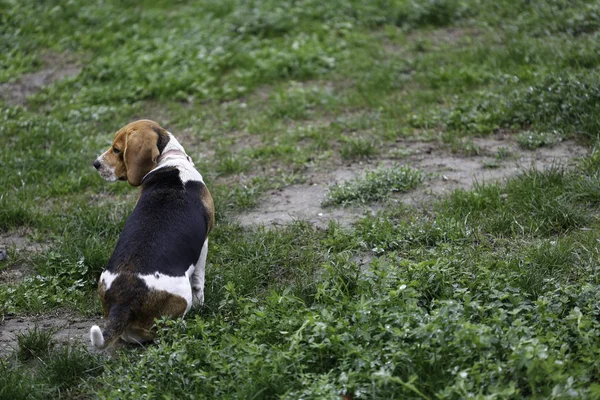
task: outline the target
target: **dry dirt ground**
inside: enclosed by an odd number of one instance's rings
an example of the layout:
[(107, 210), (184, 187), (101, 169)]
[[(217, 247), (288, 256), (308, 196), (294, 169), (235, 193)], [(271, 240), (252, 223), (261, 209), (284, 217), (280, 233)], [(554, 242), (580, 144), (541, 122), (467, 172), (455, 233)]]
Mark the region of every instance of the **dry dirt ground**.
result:
[[(60, 344), (69, 344), (81, 343), (88, 345), (89, 330), (92, 325), (101, 322), (99, 318), (88, 318), (77, 315), (69, 311), (55, 311), (50, 313), (38, 316), (22, 316), (6, 315), (0, 318), (0, 357), (10, 355), (17, 345), (17, 335), (33, 328), (37, 325), (39, 329), (52, 331), (56, 342)], [(36, 243), (29, 239), (25, 228), (6, 234), (0, 234), (0, 251), (10, 249), (17, 253), (24, 252), (29, 255), (45, 250), (47, 246), (44, 244)], [(5, 269), (0, 270), (0, 284), (12, 284), (20, 282), (25, 278), (34, 275), (32, 268), (25, 262), (18, 262)], [(10, 262), (10, 259), (0, 260), (0, 268), (3, 262)]]
[(47, 53), (41, 57), (45, 68), (36, 72), (23, 75), (18, 81), (0, 84), (0, 96), (11, 105), (19, 105), (24, 106), (27, 102), (27, 97), (42, 89), (44, 87), (55, 81), (78, 75), (81, 71), (81, 67), (67, 56), (62, 54), (52, 53)]
[(0, 357), (10, 355), (17, 346), (17, 335), (33, 328), (37, 325), (38, 329), (54, 332), (54, 341), (58, 344), (83, 344), (92, 350), (89, 340), (89, 331), (92, 325), (101, 322), (96, 318), (92, 319), (78, 316), (68, 311), (56, 311), (42, 316), (32, 317), (15, 317), (7, 316), (1, 321), (0, 338)]
[[(552, 147), (543, 147), (532, 151), (521, 149), (513, 138), (507, 136), (503, 137), (473, 139), (474, 145), (478, 150), (478, 155), (468, 156), (456, 154), (427, 142), (410, 142), (402, 143), (403, 151), (411, 155), (401, 160), (379, 159), (349, 165), (324, 173), (320, 172), (308, 177), (306, 184), (290, 186), (281, 190), (269, 192), (261, 201), (259, 207), (237, 217), (242, 226), (261, 225), (270, 226), (286, 224), (297, 219), (308, 220), (317, 227), (324, 227), (332, 220), (344, 225), (348, 225), (365, 214), (377, 211), (377, 206), (345, 208), (321, 207), (321, 203), (325, 198), (329, 185), (342, 183), (363, 174), (379, 165), (405, 164), (423, 171), (426, 177), (424, 183), (418, 188), (408, 193), (396, 196), (397, 200), (408, 204), (421, 205), (430, 201), (434, 198), (458, 188), (467, 189), (471, 188), (475, 182), (484, 183), (504, 180), (532, 166), (538, 169), (544, 169), (557, 164), (568, 164), (587, 153), (586, 149), (572, 141), (564, 141)], [(509, 155), (503, 159), (497, 158), (499, 152)]]

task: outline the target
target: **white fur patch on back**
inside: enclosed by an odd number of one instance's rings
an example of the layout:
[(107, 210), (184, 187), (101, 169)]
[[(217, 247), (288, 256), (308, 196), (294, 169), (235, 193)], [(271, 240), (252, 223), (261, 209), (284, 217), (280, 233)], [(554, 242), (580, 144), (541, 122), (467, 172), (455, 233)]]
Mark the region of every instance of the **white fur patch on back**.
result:
[(202, 175), (194, 168), (193, 162), (189, 161), (187, 154), (184, 149), (174, 136), (169, 132), (167, 132), (169, 136), (169, 141), (161, 153), (165, 154), (170, 151), (178, 151), (182, 152), (187, 156), (180, 155), (168, 155), (162, 160), (160, 162), (156, 168), (149, 172), (146, 176), (161, 168), (169, 166), (177, 168), (180, 173), (180, 178), (183, 184), (189, 181), (196, 181), (204, 183)]
[(113, 281), (117, 278), (118, 274), (115, 274), (107, 270), (106, 270), (101, 274), (100, 279), (100, 283), (104, 282), (105, 286), (105, 290), (108, 290), (112, 284)]
[(197, 171), (191, 163), (182, 157), (169, 157), (162, 161), (161, 161), (160, 165), (147, 174), (150, 174), (160, 169), (161, 168), (170, 166), (178, 169), (179, 171), (180, 178), (183, 184), (189, 181), (196, 181), (204, 183), (202, 175)]
[[(172, 165), (177, 167), (180, 173), (180, 178), (184, 184), (189, 181), (195, 181), (204, 183), (202, 175), (201, 175), (189, 162), (185, 161), (181, 163), (174, 163), (170, 165)], [(183, 161), (180, 159), (176, 159), (174, 161)], [(167, 162), (171, 160), (167, 160)]]
[(174, 295), (180, 296), (186, 300), (187, 304), (186, 310), (184, 314), (188, 312), (192, 304), (192, 290), (189, 277), (193, 273), (195, 266), (191, 265), (186, 272), (184, 276), (180, 276), (176, 277), (165, 275), (161, 273), (157, 273), (145, 275), (139, 274), (138, 277), (143, 280), (150, 289), (165, 291)]
[[(195, 265), (191, 265), (186, 271), (184, 276), (179, 276), (175, 277), (156, 272), (153, 274), (137, 274), (137, 277), (143, 280), (150, 289), (159, 290), (163, 290), (174, 295), (180, 296), (185, 299), (187, 303), (186, 312), (191, 308), (192, 302), (192, 290), (190, 280), (190, 276), (194, 273)], [(105, 290), (109, 289), (114, 281), (119, 275), (106, 270), (101, 275), (100, 280), (105, 286)]]

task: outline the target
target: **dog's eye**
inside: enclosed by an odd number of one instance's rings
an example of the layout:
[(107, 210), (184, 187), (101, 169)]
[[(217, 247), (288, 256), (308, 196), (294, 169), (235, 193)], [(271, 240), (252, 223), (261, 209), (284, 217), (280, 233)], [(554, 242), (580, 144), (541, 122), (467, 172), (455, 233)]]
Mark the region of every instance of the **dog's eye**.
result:
[(115, 154), (119, 154), (120, 152), (120, 150), (116, 148), (113, 148), (113, 153)]

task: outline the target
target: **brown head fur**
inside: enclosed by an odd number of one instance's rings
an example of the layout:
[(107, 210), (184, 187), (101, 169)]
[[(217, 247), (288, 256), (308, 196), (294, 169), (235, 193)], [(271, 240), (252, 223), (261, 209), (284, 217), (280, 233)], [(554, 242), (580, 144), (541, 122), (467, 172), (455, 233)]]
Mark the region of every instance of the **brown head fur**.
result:
[(159, 125), (155, 122), (150, 120), (141, 120), (131, 123), (120, 129), (116, 134), (110, 149), (104, 155), (104, 163), (110, 168), (114, 168), (114, 174), (120, 180), (126, 180), (133, 186), (139, 186), (143, 177), (149, 172), (157, 166), (157, 159), (160, 153), (159, 147), (159, 143), (164, 142), (168, 137), (166, 131)]

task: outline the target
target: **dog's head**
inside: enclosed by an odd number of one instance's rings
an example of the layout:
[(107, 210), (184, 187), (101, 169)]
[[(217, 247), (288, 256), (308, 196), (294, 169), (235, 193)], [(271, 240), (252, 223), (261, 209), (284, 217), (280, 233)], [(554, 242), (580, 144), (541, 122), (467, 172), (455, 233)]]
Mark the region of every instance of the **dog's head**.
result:
[(118, 180), (126, 180), (133, 186), (139, 186), (144, 176), (157, 166), (157, 159), (169, 140), (168, 132), (155, 122), (150, 120), (140, 120), (126, 125), (116, 133), (111, 147), (94, 161), (93, 165), (104, 179), (111, 182)]

